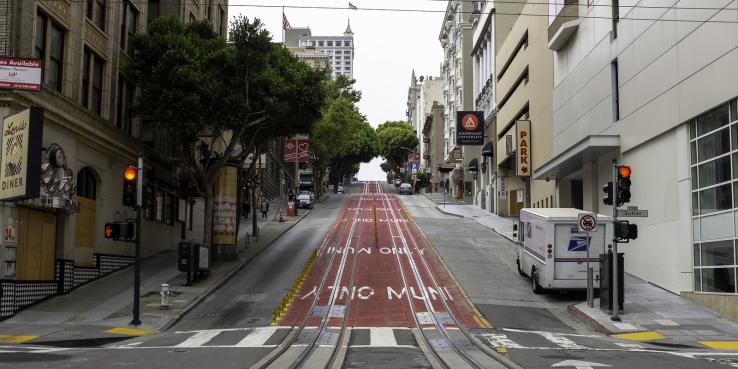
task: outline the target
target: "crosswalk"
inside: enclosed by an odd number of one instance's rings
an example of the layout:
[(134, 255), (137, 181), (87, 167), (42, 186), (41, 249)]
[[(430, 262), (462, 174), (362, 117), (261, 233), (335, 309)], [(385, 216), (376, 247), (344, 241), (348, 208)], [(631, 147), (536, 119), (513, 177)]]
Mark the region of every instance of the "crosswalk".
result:
[(478, 334), (481, 340), (492, 348), (499, 352), (505, 352), (510, 349), (549, 350), (591, 350), (602, 351), (632, 349), (643, 349), (644, 347), (639, 344), (617, 342), (605, 336), (573, 333), (561, 333), (531, 330), (525, 330), (509, 328), (501, 328), (503, 329), (493, 332)]
[[(273, 348), (280, 344), (293, 328), (281, 326), (270, 326), (272, 327), (216, 329), (204, 330), (182, 331), (142, 337), (120, 344), (107, 347), (113, 349), (136, 349), (159, 348), (192, 349), (197, 348)], [(361, 327), (350, 329), (349, 346), (357, 348), (416, 348), (417, 344), (411, 330), (407, 328), (383, 327)], [(294, 345), (307, 345), (310, 340), (315, 338), (318, 332), (316, 328), (309, 327), (304, 329)]]

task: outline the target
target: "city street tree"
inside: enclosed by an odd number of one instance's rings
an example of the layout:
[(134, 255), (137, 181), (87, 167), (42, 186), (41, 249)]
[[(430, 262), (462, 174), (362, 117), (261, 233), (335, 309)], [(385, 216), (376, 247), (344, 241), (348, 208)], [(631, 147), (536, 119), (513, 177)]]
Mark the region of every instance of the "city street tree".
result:
[(386, 160), (387, 164), (382, 166), (382, 170), (394, 170), (397, 174), (405, 162), (408, 154), (415, 149), (419, 142), (410, 123), (403, 121), (388, 121), (379, 125), (376, 130), (380, 145), (380, 154)]
[(136, 35), (134, 42), (134, 54), (127, 71), (141, 89), (136, 109), (139, 115), (152, 122), (157, 129), (167, 132), (167, 137), (178, 149), (181, 185), (191, 193), (204, 198), (206, 215), (204, 242), (209, 245), (212, 235), (213, 185), (222, 168), (229, 163), (241, 164), (249, 153), (260, 154), (270, 139), (308, 132), (318, 118), (326, 97), (325, 81), (329, 78), (326, 71), (313, 69), (299, 60), (280, 44), (276, 44), (258, 19), (251, 20), (241, 16), (231, 23), (230, 43), (220, 36), (208, 21), (193, 21), (186, 24), (174, 17), (159, 18), (151, 23), (146, 34)]

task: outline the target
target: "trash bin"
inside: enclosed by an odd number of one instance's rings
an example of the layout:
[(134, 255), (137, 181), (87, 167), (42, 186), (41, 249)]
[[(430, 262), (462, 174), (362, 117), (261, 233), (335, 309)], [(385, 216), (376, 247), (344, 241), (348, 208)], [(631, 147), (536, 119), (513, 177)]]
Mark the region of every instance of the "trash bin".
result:
[[(609, 314), (613, 312), (614, 302), (613, 289), (614, 289), (613, 266), (613, 253), (606, 253), (604, 254), (600, 254), (600, 309)], [(619, 311), (623, 312), (624, 292), (624, 253), (618, 253), (618, 303)]]
[(287, 215), (290, 216), (296, 216), (297, 214), (296, 209), (295, 202), (291, 201), (289, 201), (287, 205)]

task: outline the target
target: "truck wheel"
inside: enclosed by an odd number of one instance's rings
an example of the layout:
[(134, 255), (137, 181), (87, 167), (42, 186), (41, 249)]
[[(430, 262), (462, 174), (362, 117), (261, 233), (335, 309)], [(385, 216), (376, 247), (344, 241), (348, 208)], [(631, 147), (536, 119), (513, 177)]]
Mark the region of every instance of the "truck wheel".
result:
[(531, 279), (532, 289), (535, 295), (536, 294), (540, 294), (544, 292), (544, 291), (541, 285), (539, 284), (538, 279), (538, 273), (535, 268), (533, 268), (531, 274)]
[(517, 270), (520, 275), (524, 277), (528, 277), (527, 276), (522, 269), (520, 261), (520, 259), (518, 259), (516, 260), (517, 264)]

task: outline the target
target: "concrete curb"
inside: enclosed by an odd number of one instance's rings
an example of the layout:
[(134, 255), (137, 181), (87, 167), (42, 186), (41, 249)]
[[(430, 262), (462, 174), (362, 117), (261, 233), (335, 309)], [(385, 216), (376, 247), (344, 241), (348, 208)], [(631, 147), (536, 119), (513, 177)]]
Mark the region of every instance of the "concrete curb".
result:
[(299, 218), (284, 231), (276, 237), (268, 244), (250, 257), (243, 260), (206, 290), (189, 304), (169, 322), (162, 326), (159, 330), (161, 332), (166, 331), (181, 320), (182, 317), (197, 306), (201, 302), (206, 298), (213, 293), (229, 280), (235, 276), (239, 272), (248, 264), (282, 237), (286, 233), (300, 222), (313, 211), (309, 210)]
[(495, 233), (502, 237), (503, 237), (512, 242), (517, 243), (517, 240), (507, 235), (500, 232), (496, 229), (492, 227), (490, 227), (482, 223), (476, 218), (472, 217), (468, 217), (443, 210), (443, 209), (440, 205), (436, 205), (436, 209), (445, 214), (448, 215), (464, 219), (472, 219), (480, 225), (486, 228), (491, 230)]
[(595, 319), (586, 314), (575, 306), (578, 304), (572, 304), (567, 307), (567, 311), (569, 312), (577, 318), (587, 324), (591, 327), (596, 331), (608, 335), (612, 335), (617, 333), (610, 330), (605, 326), (601, 324)]

